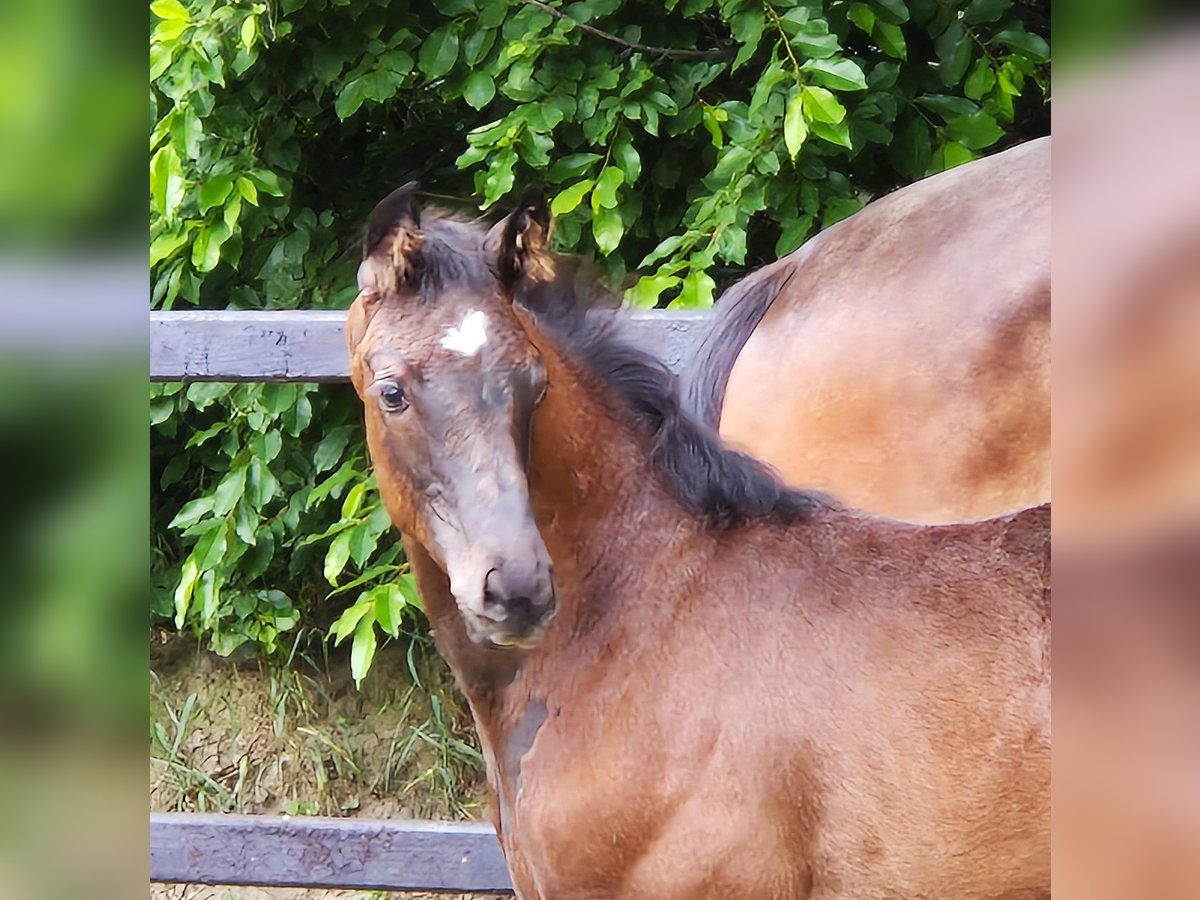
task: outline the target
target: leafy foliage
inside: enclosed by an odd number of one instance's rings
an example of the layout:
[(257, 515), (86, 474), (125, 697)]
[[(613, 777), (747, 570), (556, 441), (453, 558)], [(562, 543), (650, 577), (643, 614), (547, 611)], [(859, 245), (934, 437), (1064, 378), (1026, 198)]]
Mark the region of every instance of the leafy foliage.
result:
[[(558, 246), (598, 257), (635, 306), (704, 307), (721, 285), (793, 248), (882, 192), (1048, 129), (1047, 4), (1009, 0), (669, 0), (660, 6), (609, 0), (465, 0), (404, 4), (375, 0), (278, 0), (229, 4), (210, 0), (155, 0), (151, 5), (151, 257), (154, 305), (258, 308), (345, 307), (353, 297), (357, 226), (377, 197), (414, 177), (431, 192), (492, 210), (526, 183), (544, 183), (552, 196)], [(356, 403), (346, 390), (303, 385), (197, 385), (155, 388), (151, 403), (156, 478), (155, 615), (209, 635), (219, 653), (251, 641), (271, 653), (302, 620), (321, 626), (350, 591), (355, 601), (331, 626), (336, 640), (352, 636), (354, 674), (366, 673), (379, 632), (396, 635), (417, 601), (366, 470)]]

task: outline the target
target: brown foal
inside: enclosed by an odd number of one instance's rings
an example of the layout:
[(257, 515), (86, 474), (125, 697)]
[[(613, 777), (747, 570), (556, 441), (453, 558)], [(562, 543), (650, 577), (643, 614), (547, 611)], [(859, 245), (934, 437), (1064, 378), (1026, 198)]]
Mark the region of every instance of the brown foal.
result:
[(689, 406), (729, 442), (773, 465), (788, 483), (829, 491), (849, 505), (896, 518), (933, 524), (993, 516), (1050, 501), (1050, 141), (1047, 137), (918, 182), (886, 196), (730, 288), (719, 301), (714, 320), (685, 377)]
[(1049, 510), (1045, 507), (969, 525), (921, 527), (866, 517), (816, 495), (786, 490), (755, 461), (722, 447), (715, 435), (683, 414), (673, 379), (656, 360), (615, 340), (603, 315), (583, 309), (578, 263), (546, 252), (549, 213), (543, 198), (531, 195), (493, 231), (434, 212), (421, 216), (409, 189), (383, 200), (369, 221), (359, 295), (346, 322), (354, 384), (364, 403), (369, 445), (385, 504), (404, 537), (438, 644), (470, 703), (483, 747), (497, 830), (520, 898), (766, 899), (771, 898), (1035, 898), (1049, 895)]

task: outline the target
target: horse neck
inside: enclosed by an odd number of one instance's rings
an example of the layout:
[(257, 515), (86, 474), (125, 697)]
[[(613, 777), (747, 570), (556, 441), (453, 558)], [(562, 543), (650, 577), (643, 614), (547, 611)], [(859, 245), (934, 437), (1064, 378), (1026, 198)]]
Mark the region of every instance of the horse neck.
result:
[(547, 393), (534, 415), (529, 467), (529, 487), (535, 519), (554, 563), (565, 632), (578, 634), (592, 629), (598, 616), (619, 614), (630, 583), (646, 571), (655, 555), (693, 534), (690, 517), (651, 470), (645, 442), (618, 399), (596, 374), (572, 360), (553, 340), (533, 331), (548, 377)]

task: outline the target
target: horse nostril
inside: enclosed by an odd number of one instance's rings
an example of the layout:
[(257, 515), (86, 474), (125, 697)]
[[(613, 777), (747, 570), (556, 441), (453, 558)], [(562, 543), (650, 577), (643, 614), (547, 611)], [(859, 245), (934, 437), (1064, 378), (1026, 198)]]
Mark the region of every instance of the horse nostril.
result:
[(504, 577), (498, 569), (491, 569), (485, 579), (483, 594), (484, 613), (494, 621), (504, 623), (507, 628), (518, 631), (544, 625), (554, 605), (553, 590), (542, 590), (539, 584), (522, 585), (519, 593), (508, 593), (512, 586), (505, 583)]

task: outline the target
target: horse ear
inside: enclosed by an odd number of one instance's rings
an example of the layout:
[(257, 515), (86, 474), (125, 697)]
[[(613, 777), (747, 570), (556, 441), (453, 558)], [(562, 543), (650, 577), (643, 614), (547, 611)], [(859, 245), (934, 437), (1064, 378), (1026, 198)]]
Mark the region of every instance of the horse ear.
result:
[[(420, 215), (416, 197), (419, 186), (416, 182), (410, 182), (393, 191), (376, 205), (368, 217), (363, 244), (363, 263), (359, 271), (359, 287), (364, 289), (370, 286), (364, 282), (378, 274), (378, 263), (386, 261), (390, 263), (397, 283), (402, 284), (411, 280), (420, 267), (424, 236), (420, 227)], [(386, 279), (381, 288), (387, 288)]]
[(502, 283), (509, 289), (514, 288), (521, 278), (526, 276), (539, 280), (550, 279), (553, 270), (548, 247), (551, 222), (550, 209), (543, 190), (535, 187), (525, 190), (512, 214), (504, 220), (500, 245), (498, 251), (498, 270)]

